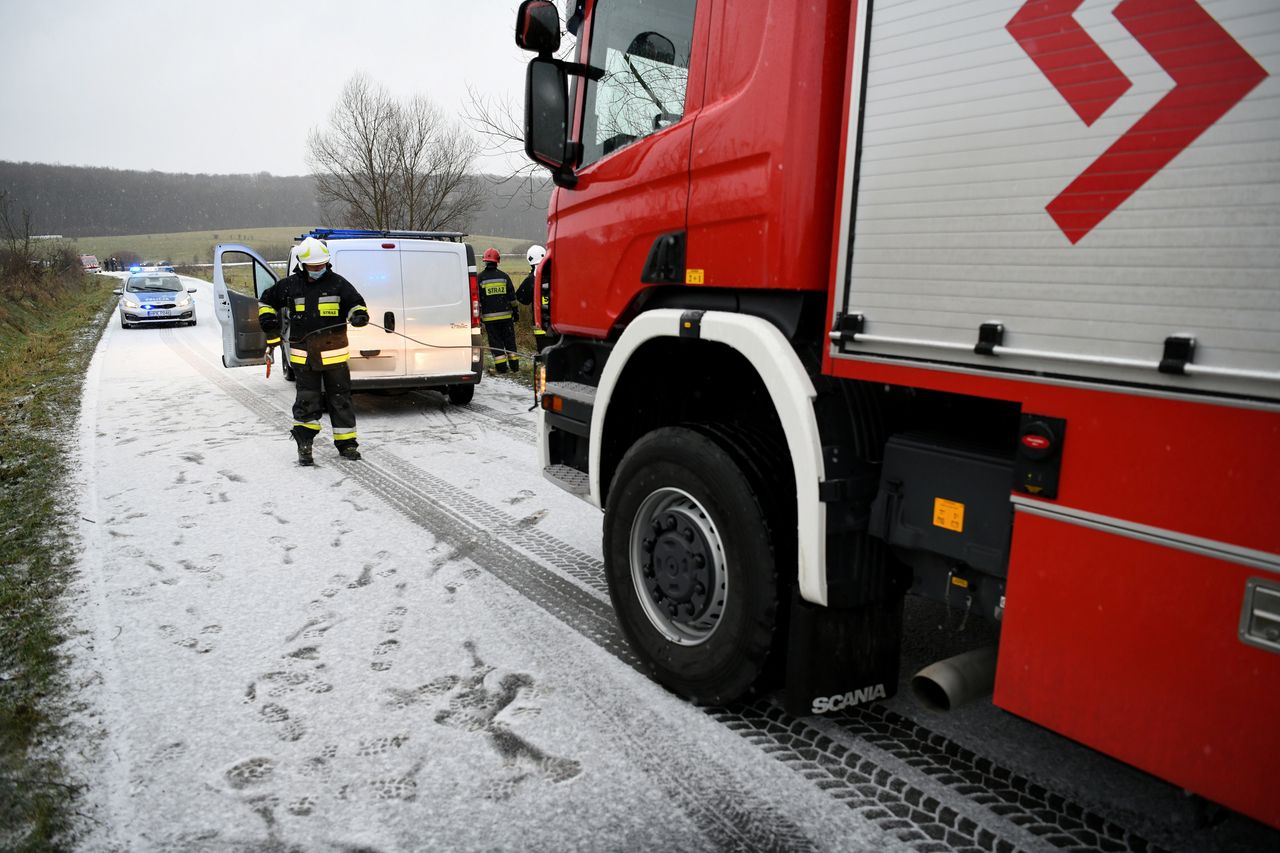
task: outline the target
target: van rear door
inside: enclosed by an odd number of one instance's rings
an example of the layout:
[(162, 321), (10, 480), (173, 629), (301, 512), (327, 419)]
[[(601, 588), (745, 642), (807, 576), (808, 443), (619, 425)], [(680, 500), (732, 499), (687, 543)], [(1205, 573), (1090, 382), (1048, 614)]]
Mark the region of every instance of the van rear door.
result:
[(401, 256), (404, 286), (404, 334), (413, 340), (406, 340), (406, 367), (408, 376), (458, 376), (472, 372), (470, 294), (465, 246), (459, 243), (421, 240), (403, 242)]
[(277, 280), (268, 263), (247, 246), (236, 244), (220, 244), (215, 247), (213, 274), (215, 314), (222, 328), (223, 367), (231, 367), (262, 364), (265, 360), (266, 338), (258, 322), (259, 296)]
[(405, 338), (383, 330), (380, 326), (399, 332), (403, 331), (404, 304), (402, 282), (400, 241), (376, 239), (333, 239), (328, 242), (334, 271), (350, 281), (364, 299), (370, 318), (370, 325), (362, 328), (348, 327), (347, 332), (351, 356), (349, 364), (353, 380), (403, 377), (405, 373)]

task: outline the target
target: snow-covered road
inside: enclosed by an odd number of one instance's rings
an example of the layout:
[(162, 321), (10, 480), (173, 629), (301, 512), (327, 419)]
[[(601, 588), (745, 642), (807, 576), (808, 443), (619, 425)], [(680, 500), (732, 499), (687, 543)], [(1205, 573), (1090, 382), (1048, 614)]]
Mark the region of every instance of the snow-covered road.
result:
[(85, 721), (97, 735), (74, 744), (90, 787), (93, 820), (83, 849), (552, 850), (894, 847), (897, 843), (850, 811), (824, 808), (822, 792), (710, 717), (666, 694), (628, 666), (598, 579), (600, 513), (543, 481), (536, 467), (530, 393), (514, 383), (486, 379), (469, 410), (434, 394), (356, 397), (364, 462), (347, 463), (318, 441), (316, 468), (297, 468), (288, 432), (293, 386), (256, 368), (223, 369), (209, 286), (196, 281), (199, 325), (188, 328), (107, 329), (87, 377), (80, 435), (84, 551), (77, 608), (84, 633), (73, 642)]
[[(544, 481), (538, 469), (530, 391), (517, 384), (487, 377), (469, 407), (451, 406), (440, 393), (355, 396), (363, 462), (341, 461), (321, 433), (315, 468), (299, 468), (288, 432), (294, 386), (258, 367), (224, 370), (210, 284), (188, 279), (198, 290), (198, 326), (125, 330), (110, 323), (86, 378), (78, 445), (82, 550), (71, 612), (77, 631), (68, 646), (78, 709), (64, 757), (88, 789), (83, 850), (378, 850), (841, 850), (1264, 849), (1280, 835), (1233, 815), (1224, 819), (1170, 787), (979, 702), (946, 716), (921, 710), (906, 696), (820, 718), (789, 718), (772, 697), (720, 709), (698, 709), (675, 698), (641, 675), (615, 623), (600, 572), (600, 513)], [(974, 640), (928, 602), (908, 602), (902, 677)]]

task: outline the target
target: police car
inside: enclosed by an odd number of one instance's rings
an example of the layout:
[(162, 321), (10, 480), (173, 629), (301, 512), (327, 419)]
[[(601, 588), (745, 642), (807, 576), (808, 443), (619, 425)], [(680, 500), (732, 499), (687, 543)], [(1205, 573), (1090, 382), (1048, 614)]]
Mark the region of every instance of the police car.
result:
[(194, 293), (196, 288), (185, 288), (176, 274), (156, 270), (133, 272), (129, 275), (123, 287), (112, 292), (120, 296), (119, 311), (121, 327), (127, 329), (135, 326), (176, 322), (192, 326), (196, 324)]

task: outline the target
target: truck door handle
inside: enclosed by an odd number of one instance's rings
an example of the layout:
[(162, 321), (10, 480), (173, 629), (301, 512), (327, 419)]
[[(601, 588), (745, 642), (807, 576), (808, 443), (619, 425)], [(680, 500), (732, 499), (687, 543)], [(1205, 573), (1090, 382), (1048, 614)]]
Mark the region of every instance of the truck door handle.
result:
[(390, 311), (384, 312), (384, 319), (383, 326), (388, 333), (394, 332), (395, 328), (395, 317), (394, 312)]

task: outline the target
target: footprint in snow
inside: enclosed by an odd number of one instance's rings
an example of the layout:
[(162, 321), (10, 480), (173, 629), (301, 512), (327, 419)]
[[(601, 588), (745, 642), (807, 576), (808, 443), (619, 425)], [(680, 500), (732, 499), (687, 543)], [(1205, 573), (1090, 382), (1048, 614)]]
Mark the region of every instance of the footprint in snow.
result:
[(485, 734), (501, 759), (502, 769), (486, 795), (490, 799), (506, 799), (513, 795), (518, 785), (529, 778), (541, 777), (552, 783), (562, 783), (578, 776), (582, 766), (577, 760), (548, 754), (513, 731), (498, 717), (534, 684), (532, 677), (523, 673), (510, 673), (501, 677), (493, 690), (486, 685), (487, 677), (496, 670), (480, 660), (472, 640), (463, 644), (472, 657), (473, 663), (470, 675), (461, 676), (448, 694), (446, 706), (434, 715), (435, 723), (468, 732)]
[(405, 606), (396, 606), (387, 613), (381, 625), (383, 632), (390, 634), (397, 633), (403, 626), (402, 618), (409, 612)]
[(263, 720), (274, 728), (277, 736), (282, 740), (288, 742), (294, 742), (300, 740), (305, 734), (305, 728), (300, 720), (292, 716), (285, 707), (276, 703), (267, 703), (260, 709), (259, 713)]
[[(392, 658), (398, 653), (400, 645), (399, 641), (394, 639), (385, 639), (376, 645), (373, 651), (374, 658)], [(371, 661), (371, 669), (374, 671), (389, 671), (392, 667), (392, 659)]]
[(252, 757), (238, 762), (224, 772), (224, 777), (232, 789), (241, 790), (253, 786), (262, 784), (270, 780), (275, 770), (275, 764), (270, 758), (262, 757)]

